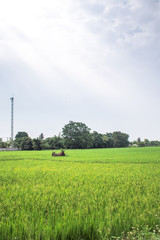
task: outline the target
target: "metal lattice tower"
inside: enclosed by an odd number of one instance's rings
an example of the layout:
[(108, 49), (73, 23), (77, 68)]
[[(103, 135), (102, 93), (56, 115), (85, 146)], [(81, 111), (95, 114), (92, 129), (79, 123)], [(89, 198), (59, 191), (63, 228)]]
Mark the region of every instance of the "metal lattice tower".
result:
[(11, 102), (11, 141), (13, 141), (13, 120), (14, 106), (14, 98), (12, 97), (10, 98)]

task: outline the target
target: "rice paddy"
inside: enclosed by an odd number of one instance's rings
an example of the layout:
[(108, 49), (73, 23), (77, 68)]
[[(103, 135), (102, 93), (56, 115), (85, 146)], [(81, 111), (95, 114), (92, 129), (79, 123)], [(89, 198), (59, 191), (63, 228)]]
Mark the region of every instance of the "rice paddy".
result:
[(66, 157), (51, 157), (52, 151), (34, 151), (0, 152), (0, 239), (25, 239), (29, 240), (34, 239), (38, 240), (43, 239), (64, 240), (68, 239), (73, 240), (81, 239), (85, 240), (114, 239), (127, 239), (137, 239), (133, 233), (139, 231), (146, 229), (156, 234), (154, 238), (147, 239), (159, 239), (160, 211), (160, 148), (125, 148), (123, 149), (110, 149), (66, 150)]

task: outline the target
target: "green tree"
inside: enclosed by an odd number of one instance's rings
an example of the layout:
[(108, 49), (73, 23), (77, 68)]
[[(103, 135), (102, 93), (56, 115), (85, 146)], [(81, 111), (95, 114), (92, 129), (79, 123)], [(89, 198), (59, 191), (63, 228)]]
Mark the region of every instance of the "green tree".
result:
[(129, 139), (129, 135), (125, 133), (123, 133), (119, 131), (115, 131), (114, 133), (113, 131), (113, 137), (114, 147), (128, 147), (129, 144), (128, 137)]
[(29, 133), (27, 133), (23, 131), (24, 132), (19, 132), (16, 134), (15, 139), (21, 138), (24, 137), (29, 137), (28, 134)]
[(14, 147), (18, 148), (19, 151), (21, 149), (22, 141), (23, 141), (23, 137), (19, 138), (18, 138), (14, 140), (13, 145)]
[(41, 143), (42, 149), (46, 150), (47, 149), (51, 149), (49, 142), (49, 138), (44, 139)]
[(91, 139), (90, 128), (88, 128), (85, 124), (80, 122), (75, 122), (71, 121), (67, 124), (66, 124), (62, 130), (62, 136), (64, 137), (65, 145), (68, 148), (72, 148), (77, 149), (82, 148), (80, 149), (89, 148), (91, 145), (92, 140)]
[(150, 142), (150, 146), (160, 146), (160, 141), (156, 140)]
[(142, 141), (138, 143), (138, 147), (145, 147), (145, 143)]
[(117, 148), (122, 147), (127, 147), (129, 144), (129, 140), (128, 142), (129, 135), (125, 133), (123, 133), (119, 131), (116, 131), (112, 133), (106, 133), (106, 135), (108, 139), (107, 141), (108, 147), (113, 147)]
[(141, 141), (141, 138), (139, 137), (138, 136), (137, 142), (138, 146)]
[(106, 134), (102, 134), (103, 144), (104, 144), (104, 148), (108, 148), (113, 147), (112, 144), (113, 146), (112, 142), (112, 139), (108, 138)]
[(50, 138), (46, 138), (46, 139), (42, 141), (42, 149), (63, 149), (64, 147), (64, 140), (60, 135), (58, 136), (54, 135), (56, 136)]
[(105, 147), (105, 141), (103, 139), (103, 135), (95, 131), (91, 134), (92, 138), (92, 147), (95, 148), (101, 148)]
[(5, 146), (4, 142), (3, 141), (1, 137), (0, 140), (0, 148), (4, 148)]
[(18, 132), (15, 137), (15, 139), (13, 143), (13, 146), (18, 148), (20, 151), (20, 149), (25, 150), (23, 149), (24, 147), (24, 142), (25, 140), (24, 139), (29, 137), (27, 133), (25, 132)]
[(43, 140), (44, 138), (44, 134), (42, 132), (39, 137), (40, 140)]
[(29, 137), (23, 137), (22, 139), (21, 146), (21, 150), (33, 150), (33, 146), (32, 139)]
[(144, 139), (144, 142), (145, 146), (149, 146), (150, 145), (150, 141), (148, 139)]
[(41, 140), (38, 138), (32, 140), (33, 144), (33, 149), (36, 150), (41, 150), (42, 148), (41, 144)]
[(60, 134), (59, 136), (54, 135), (56, 136), (53, 137), (54, 147), (53, 149), (63, 149), (64, 147), (64, 140), (65, 139), (61, 138)]
[(108, 148), (113, 148), (114, 147), (114, 143), (113, 134), (111, 133), (106, 133), (106, 144)]

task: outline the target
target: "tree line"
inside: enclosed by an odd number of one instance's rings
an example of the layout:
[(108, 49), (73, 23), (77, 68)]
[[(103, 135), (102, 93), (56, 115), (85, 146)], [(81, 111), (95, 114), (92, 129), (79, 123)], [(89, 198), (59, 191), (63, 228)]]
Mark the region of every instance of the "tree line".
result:
[(137, 146), (141, 147), (146, 146), (160, 146), (160, 141), (150, 141), (146, 139), (142, 142), (140, 138), (133, 142), (129, 142), (129, 135), (125, 133), (119, 131), (115, 131), (111, 133), (102, 134), (95, 131), (91, 133), (91, 129), (83, 123), (70, 121), (69, 123), (64, 126), (62, 130), (62, 134), (57, 136), (49, 137), (45, 139), (42, 132), (39, 137), (33, 139), (29, 137), (28, 133), (24, 132), (19, 132), (17, 133), (13, 142), (4, 142), (0, 138), (0, 148), (4, 148), (9, 147), (7, 144), (19, 149), (20, 150), (37, 150), (58, 149), (76, 149), (99, 148), (116, 148), (132, 146)]

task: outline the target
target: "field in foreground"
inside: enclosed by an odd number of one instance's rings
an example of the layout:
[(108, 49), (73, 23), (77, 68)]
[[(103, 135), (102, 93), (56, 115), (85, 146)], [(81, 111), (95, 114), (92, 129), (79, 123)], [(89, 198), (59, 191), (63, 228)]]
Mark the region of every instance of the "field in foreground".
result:
[(67, 156), (53, 158), (50, 151), (16, 152), (0, 152), (0, 239), (44, 239), (67, 240), (110, 239), (114, 236), (128, 235), (129, 239), (134, 239), (135, 234), (143, 230), (142, 238), (146, 228), (147, 233), (143, 239), (147, 239), (148, 229), (153, 232), (151, 239), (160, 239), (158, 233), (160, 229), (160, 148), (128, 148), (124, 149), (105, 149), (83, 150), (66, 150)]

